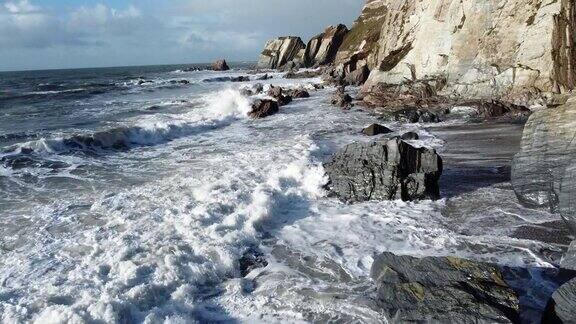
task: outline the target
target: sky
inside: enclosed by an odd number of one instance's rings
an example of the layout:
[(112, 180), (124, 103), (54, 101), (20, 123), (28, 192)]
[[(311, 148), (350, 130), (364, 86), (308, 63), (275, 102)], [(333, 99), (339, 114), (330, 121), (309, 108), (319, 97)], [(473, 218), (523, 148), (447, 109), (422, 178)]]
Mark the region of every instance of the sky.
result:
[(340, 23), (350, 26), (360, 13), (364, 0), (104, 0), (97, 1), (79, 0), (0, 0), (0, 71), (17, 70), (96, 67), (162, 64), (203, 63), (222, 58), (232, 61), (255, 61), (267, 40), (274, 37), (291, 35), (300, 36), (305, 42), (328, 26)]

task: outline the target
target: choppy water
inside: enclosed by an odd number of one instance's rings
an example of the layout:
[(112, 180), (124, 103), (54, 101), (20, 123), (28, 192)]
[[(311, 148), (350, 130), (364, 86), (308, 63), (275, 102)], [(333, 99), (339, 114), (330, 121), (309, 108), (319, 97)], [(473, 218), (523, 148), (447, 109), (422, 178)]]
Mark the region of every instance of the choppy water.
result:
[[(546, 213), (528, 212), (515, 204), (510, 190), (489, 186), (460, 198), (482, 207), (470, 211), (467, 218), (458, 217), (459, 227), (446, 213), (446, 200), (415, 203), (393, 202), (371, 202), (350, 206), (328, 197), (322, 189), (326, 181), (321, 164), (341, 145), (364, 139), (358, 132), (375, 118), (360, 110), (342, 111), (326, 103), (331, 89), (312, 91), (310, 99), (299, 99), (270, 118), (258, 121), (247, 118), (251, 101), (237, 90), (255, 83), (205, 82), (209, 79), (247, 74), (242, 65), (229, 72), (183, 72), (184, 66), (153, 67), (10, 73), (0, 74), (0, 312), (3, 323), (49, 322), (100, 323), (170, 322), (175, 323), (232, 321), (255, 322), (280, 322), (339, 321), (386, 322), (372, 298), (372, 290), (368, 276), (374, 254), (384, 251), (417, 255), (456, 255), (514, 265), (550, 265), (538, 251), (555, 247), (534, 241), (513, 239), (506, 236), (512, 225), (546, 220)], [(238, 261), (247, 250), (261, 250), (269, 265), (241, 278)], [(415, 143), (443, 148), (444, 142), (418, 125), (391, 125), (404, 130), (418, 129), (424, 140)], [(273, 73), (274, 79), (265, 82), (287, 86), (307, 86), (320, 80), (285, 80)], [(498, 219), (488, 224), (478, 219)], [(474, 230), (462, 231), (468, 223)]]

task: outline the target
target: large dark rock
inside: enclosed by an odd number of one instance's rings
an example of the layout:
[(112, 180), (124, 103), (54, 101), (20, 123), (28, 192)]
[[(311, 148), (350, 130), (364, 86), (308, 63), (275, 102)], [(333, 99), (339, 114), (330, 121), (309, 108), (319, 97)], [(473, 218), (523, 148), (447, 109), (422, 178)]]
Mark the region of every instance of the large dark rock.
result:
[(350, 202), (359, 202), (371, 200), (389, 200), (400, 199), (407, 201), (426, 199), (438, 199), (440, 195), (438, 182), (442, 172), (442, 160), (435, 150), (424, 148), (416, 148), (398, 138), (394, 138), (386, 142), (358, 143), (350, 144), (336, 153), (329, 162), (324, 165), (330, 180), (327, 186), (330, 192), (345, 201)]
[(393, 131), (385, 126), (377, 124), (373, 124), (363, 129), (362, 133), (368, 136), (374, 136), (384, 134), (392, 133)]
[(519, 201), (525, 206), (534, 208), (547, 207), (553, 212), (560, 212), (574, 234), (576, 231), (576, 165), (574, 161), (576, 154), (576, 97), (572, 97), (565, 105), (555, 108), (549, 108), (536, 112), (530, 116), (524, 130), (520, 151), (514, 158), (512, 168), (512, 183)]
[(576, 323), (576, 279), (573, 279), (560, 287), (552, 296), (552, 297), (548, 303), (542, 322), (546, 324), (571, 324)]
[(213, 70), (216, 71), (225, 71), (230, 70), (230, 69), (227, 63), (224, 59), (220, 59), (220, 60), (215, 61), (212, 66)]
[(345, 74), (344, 79), (346, 84), (351, 85), (359, 86), (364, 84), (368, 78), (370, 73), (370, 70), (369, 70), (367, 65), (362, 65), (362, 66), (352, 71)]
[(249, 114), (250, 117), (257, 119), (264, 118), (274, 114), (279, 111), (279, 106), (277, 102), (273, 100), (268, 100), (262, 99), (254, 102), (252, 106), (252, 110)]
[(377, 286), (378, 301), (390, 318), (395, 318), (398, 323), (412, 322), (423, 323), (520, 323), (520, 309), (519, 298), (512, 288), (505, 282), (503, 274), (497, 265), (475, 262), (452, 257), (436, 257), (416, 258), (408, 256), (397, 256), (391, 253), (384, 253), (376, 257), (371, 269), (371, 276)]
[(325, 65), (333, 63), (339, 48), (343, 41), (345, 36), (348, 32), (347, 27), (341, 24), (340, 25), (328, 27), (324, 32), (314, 37), (308, 42), (304, 56), (306, 65), (310, 67), (313, 66)]
[(401, 137), (402, 140), (418, 140), (419, 138), (419, 137), (418, 133), (414, 132), (407, 132), (401, 135)]
[(292, 96), (284, 94), (284, 90), (280, 87), (275, 86), (271, 86), (267, 93), (269, 97), (273, 97), (277, 101), (279, 106), (283, 106), (289, 104), (293, 100)]
[(248, 249), (239, 260), (239, 265), (241, 276), (245, 277), (252, 271), (259, 268), (264, 268), (269, 264), (265, 258), (263, 253), (253, 248)]

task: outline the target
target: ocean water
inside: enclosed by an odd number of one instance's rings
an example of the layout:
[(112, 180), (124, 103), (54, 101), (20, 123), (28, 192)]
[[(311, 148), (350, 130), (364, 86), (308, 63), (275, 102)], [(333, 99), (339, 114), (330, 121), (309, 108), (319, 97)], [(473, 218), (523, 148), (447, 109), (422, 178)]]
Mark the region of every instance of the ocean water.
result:
[[(453, 255), (511, 265), (549, 267), (551, 262), (541, 251), (558, 251), (554, 245), (508, 237), (513, 227), (555, 219), (546, 213), (521, 209), (508, 187), (490, 186), (435, 202), (371, 202), (347, 206), (322, 190), (327, 180), (321, 165), (340, 147), (351, 142), (369, 140), (358, 132), (376, 119), (360, 109), (345, 111), (329, 106), (328, 99), (333, 89), (313, 90), (319, 79), (287, 80), (278, 72), (268, 81), (256, 81), (264, 73), (250, 74), (251, 81), (233, 83), (221, 78), (248, 75), (248, 65), (237, 65), (231, 72), (186, 71), (187, 66), (171, 66), (0, 73), (0, 318), (3, 323), (142, 323), (246, 322), (250, 323), (352, 321), (378, 323), (388, 322), (375, 303), (369, 272), (375, 254), (385, 251), (415, 255)], [(255, 121), (247, 117), (253, 99), (241, 95), (239, 89), (259, 82), (287, 87), (309, 87), (312, 98), (298, 99), (270, 118)], [(416, 130), (423, 139), (412, 144), (432, 146), (442, 151), (450, 147), (429, 125), (388, 124), (399, 131)], [(239, 258), (256, 250), (269, 264), (242, 277)], [(450, 199), (471, 209), (454, 219), (448, 211)]]

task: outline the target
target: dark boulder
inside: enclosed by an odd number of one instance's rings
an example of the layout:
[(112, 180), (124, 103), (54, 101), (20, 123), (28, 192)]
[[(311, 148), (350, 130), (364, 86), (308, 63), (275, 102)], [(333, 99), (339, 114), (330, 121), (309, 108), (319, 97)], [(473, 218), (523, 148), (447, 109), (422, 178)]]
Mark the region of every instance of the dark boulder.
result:
[(417, 140), (419, 139), (419, 135), (415, 132), (407, 132), (403, 134), (402, 133), (401, 138), (403, 140)]
[(257, 77), (256, 80), (266, 80), (271, 79), (274, 77), (267, 75), (269, 74), (264, 74), (264, 75)]
[(267, 93), (268, 95), (269, 96), (277, 100), (279, 106), (284, 106), (292, 102), (293, 98), (289, 95), (284, 95), (284, 90), (280, 87), (275, 86), (271, 86)]
[(305, 98), (309, 98), (310, 96), (310, 95), (307, 90), (301, 89), (291, 89), (286, 91), (287, 95), (288, 95), (295, 99)]
[(250, 81), (250, 77), (248, 76), (240, 76), (236, 77), (231, 77), (230, 80), (232, 82), (245, 82)]
[(352, 107), (353, 98), (349, 95), (345, 93), (345, 87), (343, 86), (339, 86), (334, 94), (331, 99), (331, 103), (332, 105), (346, 109), (348, 109)]
[(390, 318), (396, 318), (395, 322), (438, 323), (520, 323), (520, 304), (518, 296), (512, 288), (505, 282), (503, 273), (498, 266), (490, 264), (465, 260), (453, 257), (436, 257), (416, 258), (408, 256), (397, 256), (391, 253), (384, 253), (376, 257), (371, 269), (371, 276), (377, 286), (378, 302)]
[(435, 113), (431, 111), (425, 109), (411, 108), (406, 108), (394, 112), (394, 120), (405, 123), (437, 123), (441, 121), (440, 117)]
[(246, 277), (250, 272), (256, 269), (267, 267), (268, 263), (265, 258), (263, 253), (258, 250), (252, 248), (247, 250), (239, 260), (239, 266), (242, 277)]
[(393, 131), (386, 127), (382, 125), (377, 124), (373, 124), (363, 129), (362, 133), (368, 136), (376, 136), (376, 135), (392, 133)]
[(230, 70), (230, 69), (227, 63), (224, 59), (220, 59), (220, 60), (215, 61), (212, 66), (212, 69), (215, 71), (225, 71)]
[(372, 200), (391, 200), (400, 199), (407, 201), (426, 199), (439, 199), (440, 191), (438, 182), (442, 173), (442, 160), (435, 150), (424, 148), (416, 148), (398, 138), (394, 138), (386, 142), (358, 143), (350, 144), (333, 155), (331, 161), (325, 164), (325, 169), (329, 178), (327, 189), (334, 195), (347, 202), (351, 203)]
[(254, 94), (252, 90), (246, 88), (242, 88), (241, 90), (240, 88), (240, 93), (244, 96), (252, 96)]
[(268, 100), (262, 99), (256, 101), (252, 106), (252, 110), (249, 114), (250, 117), (257, 119), (264, 118), (273, 115), (279, 111), (279, 106), (277, 102), (273, 100)]

